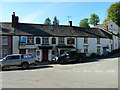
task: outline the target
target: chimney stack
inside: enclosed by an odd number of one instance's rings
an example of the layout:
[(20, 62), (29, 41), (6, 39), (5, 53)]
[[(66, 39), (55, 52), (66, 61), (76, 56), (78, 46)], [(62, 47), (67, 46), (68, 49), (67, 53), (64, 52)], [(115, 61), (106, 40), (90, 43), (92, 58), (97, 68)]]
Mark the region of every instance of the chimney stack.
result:
[(68, 24), (70, 26), (72, 26), (72, 21), (69, 21)]
[(16, 27), (19, 21), (19, 17), (17, 16), (15, 16), (15, 12), (13, 12), (12, 19), (12, 27)]

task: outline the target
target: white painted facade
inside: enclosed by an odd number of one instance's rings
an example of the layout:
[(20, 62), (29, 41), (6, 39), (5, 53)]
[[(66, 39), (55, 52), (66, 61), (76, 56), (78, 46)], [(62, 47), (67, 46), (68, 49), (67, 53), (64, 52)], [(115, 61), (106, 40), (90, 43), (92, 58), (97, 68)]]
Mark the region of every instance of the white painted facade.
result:
[(77, 47), (78, 51), (82, 52), (83, 54), (84, 52), (84, 46), (88, 46), (88, 54), (87, 55), (89, 56), (93, 53), (97, 53), (97, 46), (100, 46), (100, 55), (104, 54), (103, 51), (103, 47), (107, 47), (108, 45), (109, 49), (106, 49), (106, 52), (111, 52), (111, 43), (110, 45), (111, 40), (106, 38), (100, 38), (100, 44), (97, 44), (97, 38), (88, 38), (88, 42), (86, 45), (84, 42), (84, 38), (82, 37), (78, 37), (77, 40)]
[[(73, 50), (78, 50), (76, 51), (84, 53), (84, 46), (88, 46), (88, 51), (87, 56), (89, 56), (93, 53), (97, 53), (97, 47), (100, 47), (100, 52), (99, 54), (101, 55), (108, 52), (111, 52), (112, 45), (111, 45), (113, 40), (106, 38), (100, 38), (100, 44), (97, 44), (97, 38), (88, 38), (88, 43), (84, 43), (84, 37), (71, 37), (72, 38), (74, 38), (74, 42), (75, 40), (74, 44), (71, 45), (75, 47), (76, 48), (56, 48), (57, 45), (59, 45), (58, 42), (58, 37), (55, 37), (53, 38), (56, 38), (56, 44), (52, 44), (52, 39), (53, 37), (49, 37), (49, 45), (47, 46), (52, 46), (52, 49), (48, 49), (48, 60), (51, 61), (55, 56), (60, 55), (60, 51), (63, 50), (64, 50), (64, 52), (70, 51)], [(28, 50), (31, 49), (35, 49), (36, 52), (36, 57), (35, 55), (36, 59), (39, 59), (37, 60), (42, 61), (43, 57), (43, 53), (44, 54), (42, 50), (44, 49), (39, 49), (38, 46), (44, 46), (46, 45), (42, 45), (42, 37), (40, 37), (41, 39), (41, 44), (37, 44), (35, 43), (36, 41), (36, 37), (38, 36), (34, 36), (34, 45), (19, 45), (19, 38), (20, 36), (14, 36), (13, 37), (13, 52), (14, 54), (18, 54), (20, 50), (20, 49), (24, 49), (26, 50), (26, 54), (28, 54)], [(67, 44), (67, 40), (69, 37), (64, 37), (64, 41), (66, 46), (71, 46)], [(103, 47), (104, 49), (104, 47), (108, 47), (110, 48), (106, 48), (104, 53)], [(26, 36), (22, 36), (20, 37), (28, 37)], [(37, 52), (38, 52), (40, 53), (37, 54)]]
[[(108, 31), (113, 32), (111, 33), (116, 34), (114, 35), (113, 36), (113, 48), (112, 46), (113, 50), (120, 48), (120, 33), (120, 28), (117, 24), (112, 21), (110, 21), (105, 24), (108, 26)], [(119, 35), (119, 36), (114, 36), (117, 35)]]
[(13, 45), (12, 43), (13, 47), (13, 49), (12, 47), (13, 51), (13, 54), (19, 54), (19, 38), (20, 37), (16, 36), (11, 37), (13, 38)]

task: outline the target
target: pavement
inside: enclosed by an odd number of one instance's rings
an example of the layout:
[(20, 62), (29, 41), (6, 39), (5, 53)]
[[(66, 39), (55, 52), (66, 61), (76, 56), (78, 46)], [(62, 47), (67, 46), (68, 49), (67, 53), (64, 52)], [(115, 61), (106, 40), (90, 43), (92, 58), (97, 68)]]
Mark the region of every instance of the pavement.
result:
[(5, 71), (0, 72), (2, 75), (2, 88), (117, 88), (118, 86), (118, 57), (111, 57), (107, 58), (97, 59), (85, 61), (81, 63), (71, 63), (60, 65), (62, 64), (47, 64), (35, 66), (30, 68), (26, 70), (22, 70), (21, 68), (13, 69), (9, 69)]

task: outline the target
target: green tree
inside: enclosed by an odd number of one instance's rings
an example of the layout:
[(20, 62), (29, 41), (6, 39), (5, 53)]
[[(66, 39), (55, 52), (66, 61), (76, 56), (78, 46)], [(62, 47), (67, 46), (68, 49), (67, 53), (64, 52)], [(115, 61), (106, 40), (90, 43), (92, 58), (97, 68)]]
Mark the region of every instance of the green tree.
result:
[(107, 18), (102, 22), (106, 22), (111, 20), (116, 23), (116, 24), (120, 26), (120, 2), (118, 2), (113, 4), (108, 8), (107, 13)]
[(49, 17), (45, 19), (44, 24), (49, 25), (51, 25), (51, 20), (49, 18)]
[(55, 15), (53, 22), (53, 25), (59, 25), (59, 21)]
[(79, 26), (82, 27), (90, 27), (88, 22), (88, 18), (84, 18), (84, 19), (80, 21)]
[(96, 25), (97, 25), (100, 20), (98, 15), (94, 14), (91, 14), (90, 21), (89, 22), (90, 24), (95, 26)]

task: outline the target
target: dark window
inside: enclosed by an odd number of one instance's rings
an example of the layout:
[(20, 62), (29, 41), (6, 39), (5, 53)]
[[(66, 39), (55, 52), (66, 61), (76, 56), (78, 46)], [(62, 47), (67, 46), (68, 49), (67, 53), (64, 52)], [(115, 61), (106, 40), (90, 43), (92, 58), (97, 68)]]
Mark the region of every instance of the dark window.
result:
[(87, 44), (88, 44), (88, 38), (84, 38), (84, 43)]
[(19, 59), (19, 55), (15, 55), (17, 56), (9, 56), (8, 55), (7, 60), (10, 59)]
[(56, 38), (52, 38), (52, 44), (56, 44)]
[(74, 38), (68, 38), (67, 40), (67, 44), (75, 44), (75, 42)]
[(36, 40), (36, 44), (40, 44), (41, 43), (41, 39), (37, 37)]

